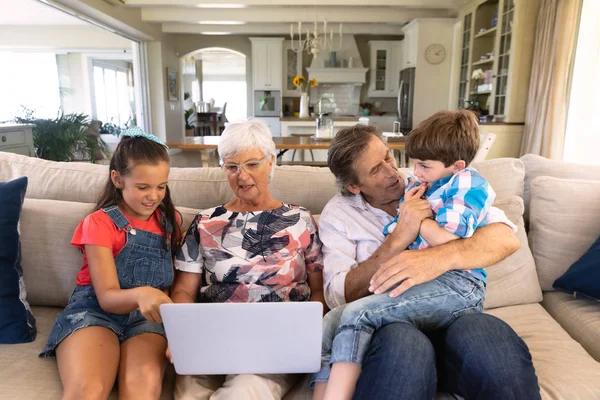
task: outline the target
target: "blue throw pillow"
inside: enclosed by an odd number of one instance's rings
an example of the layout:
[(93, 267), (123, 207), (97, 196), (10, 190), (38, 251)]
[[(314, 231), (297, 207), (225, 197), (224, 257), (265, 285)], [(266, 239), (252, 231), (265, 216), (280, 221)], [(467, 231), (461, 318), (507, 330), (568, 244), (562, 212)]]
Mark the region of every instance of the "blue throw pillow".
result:
[(575, 295), (583, 295), (600, 301), (600, 236), (596, 241), (584, 255), (570, 267), (564, 275), (556, 280), (553, 285), (554, 288)]
[(17, 228), (28, 181), (26, 176), (6, 183), (0, 183), (0, 344), (6, 344), (32, 342), (35, 338), (37, 331), (31, 309), (25, 298), (26, 296), (20, 259), (20, 247), (19, 234)]

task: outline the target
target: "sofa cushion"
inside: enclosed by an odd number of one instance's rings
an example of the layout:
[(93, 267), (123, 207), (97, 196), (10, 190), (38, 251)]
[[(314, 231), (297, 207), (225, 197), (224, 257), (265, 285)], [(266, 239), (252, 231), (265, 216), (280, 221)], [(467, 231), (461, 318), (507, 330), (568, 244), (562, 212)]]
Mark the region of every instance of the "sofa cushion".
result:
[(29, 176), (29, 189), (25, 197), (29, 198), (61, 200), (91, 203), (96, 202), (102, 188), (108, 177), (108, 170), (106, 166), (88, 163), (72, 162), (55, 162), (16, 154), (0, 152), (0, 181), (4, 179), (11, 179), (22, 176)]
[(497, 201), (493, 204), (504, 211), (509, 219), (517, 225), (517, 236), (520, 242), (520, 247), (515, 253), (498, 263), (485, 269), (488, 274), (485, 305), (486, 309), (520, 304), (535, 303), (542, 301), (542, 294), (539, 284), (534, 261), (526, 236), (523, 220), (523, 201), (521, 197), (513, 196), (510, 198)]
[[(33, 343), (5, 346), (0, 346), (0, 377), (1, 381), (0, 388), (0, 399), (33, 399), (58, 400), (62, 398), (62, 386), (58, 372), (56, 360), (52, 358), (39, 358), (38, 355), (46, 344), (49, 333), (57, 315), (61, 308), (51, 307), (34, 307), (33, 311), (37, 317), (38, 325), (38, 337)], [(174, 386), (174, 371), (171, 365), (167, 369), (163, 383), (163, 388), (160, 400), (172, 399)], [(117, 400), (117, 391), (113, 390), (109, 399)]]
[(574, 295), (581, 294), (600, 301), (600, 236), (583, 256), (578, 260), (559, 278), (553, 283), (553, 288), (557, 290), (561, 290)]
[(75, 286), (75, 278), (81, 267), (83, 260), (80, 251), (70, 244), (75, 228), (94, 207), (94, 204), (42, 199), (30, 199), (25, 199), (21, 221), (24, 277), (29, 293), (29, 298), (32, 305), (58, 306), (64, 307)]
[(542, 290), (547, 291), (553, 290), (552, 286), (555, 280), (564, 274), (569, 267), (584, 254), (600, 234), (600, 181), (588, 180), (566, 179), (542, 176), (532, 180), (531, 187), (529, 243), (534, 257)]
[(569, 294), (558, 292), (545, 292), (542, 305), (557, 322), (576, 340), (583, 346), (590, 355), (600, 362), (600, 303), (592, 299), (575, 297)]
[(510, 325), (525, 342), (529, 348), (537, 375), (542, 398), (548, 400), (579, 399), (583, 400), (600, 398), (600, 364), (593, 359), (584, 349), (581, 345), (571, 338), (567, 332), (538, 304), (529, 304), (495, 309), (486, 312), (503, 320)]
[(525, 217), (526, 227), (529, 222), (529, 216), (531, 193), (531, 184), (532, 180), (539, 176), (548, 176), (560, 178), (573, 179), (600, 180), (600, 166), (593, 166), (552, 160), (533, 154), (528, 154), (521, 157), (521, 161), (524, 163), (526, 171), (524, 189), (524, 196), (526, 210)]
[(496, 193), (496, 200), (500, 200), (514, 196), (523, 197), (523, 192), (525, 173), (525, 168), (523, 164), (519, 159), (511, 158), (500, 158), (476, 162), (471, 165), (478, 170), (488, 181)]
[[(10, 153), (0, 152), (0, 180), (8, 180), (23, 176), (30, 176), (30, 189), (25, 197), (30, 198), (95, 203), (108, 177), (108, 166), (85, 163), (69, 163), (49, 161)], [(321, 168), (301, 166), (277, 166), (273, 180), (269, 186), (274, 197), (283, 202), (304, 206), (317, 215), (337, 191), (334, 178), (328, 168)], [(230, 200), (233, 195), (224, 173), (220, 168), (170, 168), (169, 185), (174, 203), (178, 206), (193, 208), (202, 210), (222, 204)]]
[(36, 324), (29, 305), (27, 301), (22, 268), (20, 261), (21, 251), (18, 226), (28, 181), (26, 176), (9, 182), (0, 182), (0, 343), (4, 344), (29, 342), (34, 340), (36, 336)]

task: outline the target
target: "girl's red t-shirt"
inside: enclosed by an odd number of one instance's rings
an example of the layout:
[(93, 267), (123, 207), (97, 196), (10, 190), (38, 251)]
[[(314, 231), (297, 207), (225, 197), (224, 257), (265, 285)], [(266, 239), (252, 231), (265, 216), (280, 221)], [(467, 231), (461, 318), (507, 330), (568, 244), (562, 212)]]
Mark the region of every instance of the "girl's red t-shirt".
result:
[[(81, 286), (92, 284), (86, 255), (84, 245), (93, 245), (105, 247), (111, 249), (114, 257), (116, 257), (126, 243), (126, 231), (118, 229), (109, 216), (101, 209), (90, 214), (77, 226), (72, 239), (71, 244), (82, 250), (83, 256), (83, 265), (76, 279), (76, 285)], [(151, 232), (156, 234), (163, 235), (161, 228), (156, 217), (151, 218), (147, 221), (136, 220), (124, 214), (132, 228)]]

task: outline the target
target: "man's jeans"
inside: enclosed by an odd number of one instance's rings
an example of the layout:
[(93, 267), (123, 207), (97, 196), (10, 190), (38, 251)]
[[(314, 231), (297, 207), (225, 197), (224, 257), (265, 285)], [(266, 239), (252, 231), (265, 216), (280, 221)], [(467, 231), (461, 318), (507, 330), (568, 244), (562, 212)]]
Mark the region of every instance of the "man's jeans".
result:
[(437, 390), (457, 394), (468, 400), (474, 399), (533, 400), (540, 399), (539, 386), (529, 351), (526, 345), (506, 323), (490, 315), (477, 313), (465, 315), (459, 318), (446, 329), (424, 334), (411, 324), (403, 323), (390, 324), (378, 329), (374, 335), (362, 365), (362, 371), (357, 384), (354, 399), (365, 400), (434, 399)]
[(412, 287), (395, 299), (386, 294), (368, 296), (330, 311), (324, 318), (322, 350), (322, 364), (320, 372), (313, 376), (313, 382), (323, 382), (328, 380), (332, 363), (345, 362), (362, 363), (374, 332), (383, 326), (394, 323), (407, 322), (425, 332), (446, 328), (459, 317), (463, 315), (482, 311), (485, 298), (485, 284), (469, 272), (456, 270), (448, 272), (431, 281)]

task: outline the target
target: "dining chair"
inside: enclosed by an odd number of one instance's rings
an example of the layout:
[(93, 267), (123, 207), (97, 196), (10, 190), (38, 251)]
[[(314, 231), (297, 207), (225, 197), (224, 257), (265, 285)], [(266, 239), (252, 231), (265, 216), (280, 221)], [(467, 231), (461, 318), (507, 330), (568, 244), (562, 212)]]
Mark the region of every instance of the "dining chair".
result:
[(491, 148), (495, 141), (496, 137), (495, 133), (484, 134), (480, 135), (481, 139), (480, 140), (480, 146), (473, 160), (473, 162), (485, 160)]
[(228, 121), (226, 115), (227, 102), (225, 102), (222, 108), (221, 112), (218, 116), (218, 127), (219, 135), (222, 134), (225, 128), (225, 125)]

